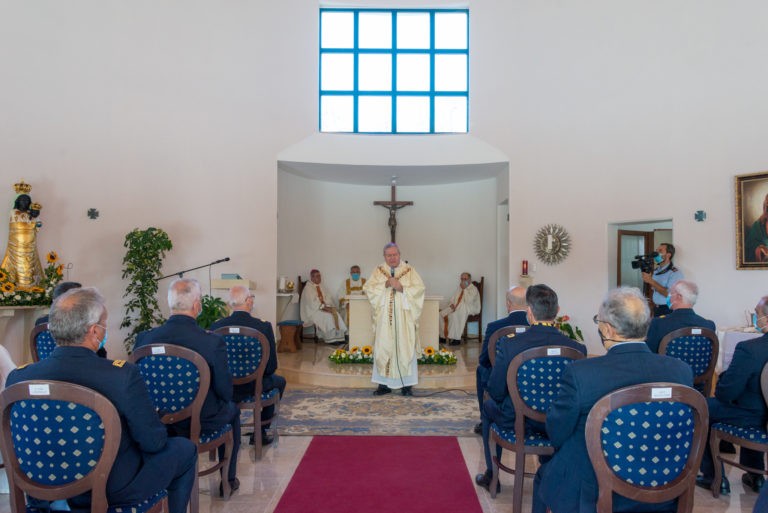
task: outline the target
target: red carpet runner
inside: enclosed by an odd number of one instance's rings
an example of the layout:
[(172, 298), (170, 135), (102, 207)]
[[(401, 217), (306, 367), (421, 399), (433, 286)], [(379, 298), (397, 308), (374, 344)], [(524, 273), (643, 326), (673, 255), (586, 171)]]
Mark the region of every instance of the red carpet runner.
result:
[(457, 441), (454, 437), (398, 437), (394, 436), (372, 437), (314, 436), (274, 513), (436, 513), (481, 513), (482, 510)]

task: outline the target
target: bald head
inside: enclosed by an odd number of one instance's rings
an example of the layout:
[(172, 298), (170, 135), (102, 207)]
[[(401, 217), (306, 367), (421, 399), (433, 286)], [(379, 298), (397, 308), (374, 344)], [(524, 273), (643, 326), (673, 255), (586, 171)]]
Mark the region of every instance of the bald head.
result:
[(178, 314), (196, 317), (202, 309), (201, 303), (202, 293), (200, 285), (198, 281), (194, 279), (183, 278), (174, 280), (169, 286), (168, 295), (168, 304), (172, 314)]
[(506, 297), (507, 313), (517, 310), (525, 310), (527, 306), (526, 299), (526, 295), (527, 289), (524, 287), (518, 286), (514, 286), (507, 290)]
[(252, 310), (253, 302), (253, 296), (248, 288), (244, 286), (238, 285), (232, 287), (229, 292), (228, 299), (228, 304), (232, 311), (242, 311), (249, 312)]

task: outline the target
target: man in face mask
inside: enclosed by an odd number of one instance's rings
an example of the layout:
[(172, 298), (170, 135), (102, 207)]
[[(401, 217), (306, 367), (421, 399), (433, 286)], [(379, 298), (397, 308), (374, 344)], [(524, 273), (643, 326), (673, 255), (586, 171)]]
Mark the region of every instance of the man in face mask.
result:
[(691, 281), (679, 280), (669, 288), (668, 302), (672, 312), (667, 315), (656, 317), (651, 321), (646, 342), (650, 349), (654, 352), (658, 352), (661, 340), (668, 334), (678, 329), (688, 327), (696, 327), (709, 329), (715, 331), (716, 327), (714, 322), (700, 316), (694, 312), (693, 307), (696, 303), (699, 292), (698, 286)]
[(470, 273), (465, 272), (460, 275), (459, 286), (450, 301), (449, 305), (440, 311), (441, 325), (441, 336), (451, 345), (459, 345), (461, 340), (468, 316), (478, 314), (481, 309), (481, 298), (478, 290), (472, 282)]
[(653, 290), (652, 300), (655, 306), (653, 313), (654, 317), (667, 314), (671, 312), (670, 308), (667, 304), (667, 298), (672, 285), (683, 278), (683, 274), (674, 265), (672, 260), (675, 253), (675, 247), (670, 243), (663, 243), (655, 250), (658, 254), (655, 258), (656, 268), (653, 273), (642, 273), (642, 278)]
[(349, 325), (349, 306), (348, 301), (344, 296), (355, 295), (364, 295), (363, 289), (366, 279), (361, 277), (361, 269), (359, 265), (353, 265), (350, 269), (350, 275), (342, 283), (337, 293), (337, 297), (339, 298), (339, 311), (344, 313), (347, 325)]

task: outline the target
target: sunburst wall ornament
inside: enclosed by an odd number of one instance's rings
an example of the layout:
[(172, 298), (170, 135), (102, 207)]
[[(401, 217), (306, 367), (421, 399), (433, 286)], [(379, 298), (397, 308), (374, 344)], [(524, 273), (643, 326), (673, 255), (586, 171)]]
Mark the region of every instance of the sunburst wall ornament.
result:
[(541, 261), (548, 265), (554, 265), (559, 263), (565, 259), (569, 253), (571, 244), (569, 234), (562, 226), (555, 224), (549, 224), (539, 229), (534, 239), (534, 249), (537, 256)]

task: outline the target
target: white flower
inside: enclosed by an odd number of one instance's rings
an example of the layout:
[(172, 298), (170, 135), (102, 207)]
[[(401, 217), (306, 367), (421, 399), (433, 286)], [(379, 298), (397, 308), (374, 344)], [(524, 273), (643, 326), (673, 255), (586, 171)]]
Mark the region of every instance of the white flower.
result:
[(21, 300), (21, 296), (17, 294), (14, 297), (15, 300)]

